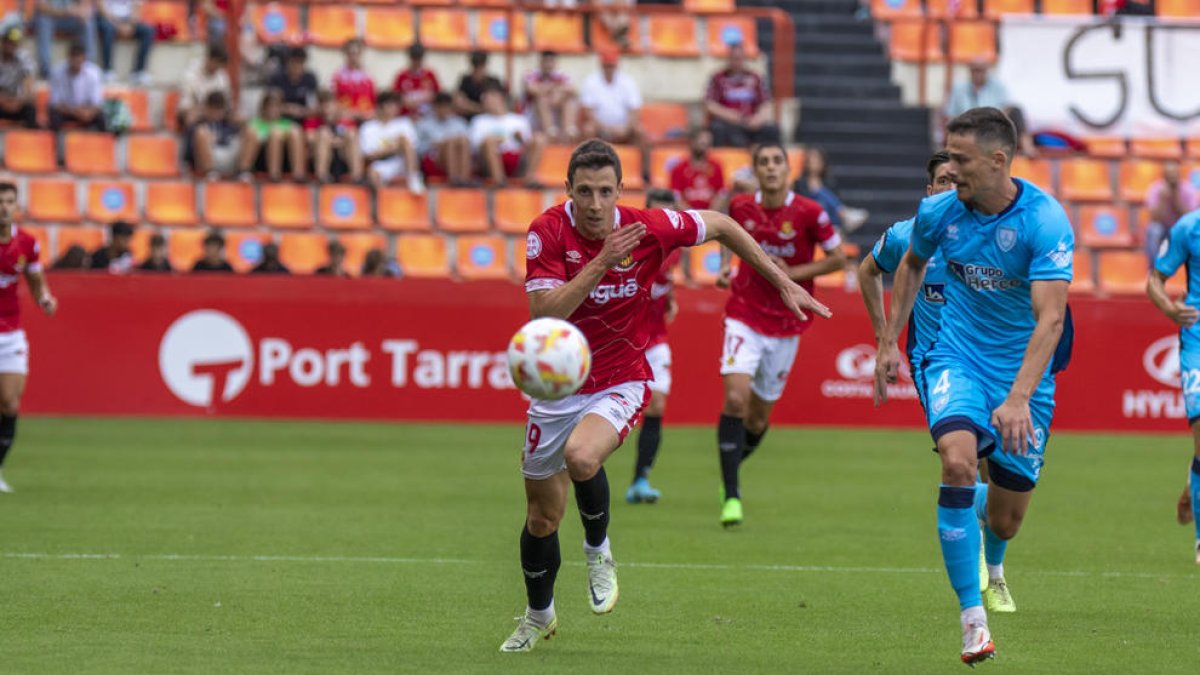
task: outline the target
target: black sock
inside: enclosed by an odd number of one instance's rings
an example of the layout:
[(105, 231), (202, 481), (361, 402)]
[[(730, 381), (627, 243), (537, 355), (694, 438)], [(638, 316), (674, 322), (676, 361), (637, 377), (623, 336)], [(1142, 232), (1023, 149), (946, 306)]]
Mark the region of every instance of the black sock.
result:
[(760, 432), (756, 433), (746, 430), (746, 445), (742, 455), (742, 461), (745, 461), (758, 447), (769, 429), (769, 425)]
[(17, 415), (4, 415), (0, 417), (0, 465), (1, 467), (14, 441), (15, 437)]
[(553, 598), (553, 590), (556, 577), (561, 561), (557, 531), (545, 537), (536, 537), (531, 534), (526, 526), (521, 533), (520, 544), (521, 563), (526, 586), (529, 607), (534, 610), (543, 610), (550, 606)]
[(726, 499), (735, 498), (741, 498), (738, 486), (738, 468), (746, 445), (746, 436), (743, 419), (722, 414), (720, 418), (718, 429), (718, 442), (720, 461)]
[(660, 445), (661, 438), (662, 416), (644, 416), (638, 439), (638, 447), (634, 481), (646, 477), (653, 465)]
[(585, 481), (574, 481), (576, 502), (585, 532), (585, 540), (589, 546), (599, 547), (606, 539), (609, 520), (609, 507), (610, 501), (609, 486), (604, 468), (602, 466), (594, 477)]

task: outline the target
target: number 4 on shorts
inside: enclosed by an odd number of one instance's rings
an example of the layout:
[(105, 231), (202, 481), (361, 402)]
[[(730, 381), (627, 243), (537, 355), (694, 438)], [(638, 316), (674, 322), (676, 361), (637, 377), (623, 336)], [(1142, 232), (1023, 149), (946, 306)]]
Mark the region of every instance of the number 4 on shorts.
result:
[(948, 392), (950, 388), (950, 375), (948, 370), (942, 373), (931, 393), (935, 395), (943, 394)]

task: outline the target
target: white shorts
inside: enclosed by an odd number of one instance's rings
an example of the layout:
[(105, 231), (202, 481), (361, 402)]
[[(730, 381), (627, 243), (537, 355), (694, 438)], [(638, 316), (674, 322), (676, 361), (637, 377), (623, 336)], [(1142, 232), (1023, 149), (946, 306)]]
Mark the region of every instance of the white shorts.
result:
[(721, 375), (734, 374), (745, 374), (753, 376), (751, 391), (764, 401), (776, 401), (781, 397), (798, 350), (799, 336), (781, 337), (763, 336), (738, 320), (725, 318), (724, 342), (720, 371)]
[(405, 160), (401, 157), (390, 157), (383, 159), (377, 160), (369, 164), (369, 169), (377, 173), (382, 184), (387, 184), (405, 175), (406, 171)]
[(645, 354), (651, 368), (653, 378), (648, 384), (651, 391), (669, 395), (671, 387), (671, 350), (668, 343), (660, 343), (647, 350)]
[(27, 339), (24, 330), (17, 330), (12, 332), (0, 333), (0, 373), (26, 375), (28, 371), (28, 363), (29, 351)]
[(638, 381), (620, 384), (595, 393), (573, 395), (558, 401), (535, 400), (529, 409), (525, 444), (522, 456), (522, 473), (527, 478), (536, 480), (547, 479), (566, 469), (565, 445), (574, 428), (586, 415), (595, 414), (609, 422), (618, 433), (622, 442), (637, 420), (650, 397), (647, 382)]

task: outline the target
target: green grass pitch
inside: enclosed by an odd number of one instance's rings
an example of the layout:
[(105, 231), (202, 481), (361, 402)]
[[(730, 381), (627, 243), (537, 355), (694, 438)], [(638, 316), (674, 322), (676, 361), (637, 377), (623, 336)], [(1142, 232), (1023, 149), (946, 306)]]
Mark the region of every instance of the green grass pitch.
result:
[[(558, 578), (559, 635), (529, 654), (503, 655), (496, 651), (525, 603), (516, 549), (523, 513), (517, 426), (380, 425), (203, 421), (105, 421), (28, 418), (4, 473), (17, 494), (0, 496), (0, 673), (530, 673), (960, 672), (957, 606), (942, 569), (933, 521), (938, 469), (925, 433), (775, 429), (743, 470), (747, 522), (736, 532), (718, 526), (718, 471), (713, 428), (667, 428), (653, 481), (665, 494), (657, 506), (629, 506), (622, 499), (633, 465), (633, 438), (607, 464), (614, 497), (611, 533), (622, 593), (614, 613), (599, 618), (588, 612), (578, 517), (571, 503), (562, 531), (564, 565)], [(1200, 655), (1200, 569), (1192, 562), (1192, 530), (1174, 524), (1174, 502), (1187, 475), (1191, 444), (1185, 436), (1058, 435), (1051, 440), (1046, 468), (1024, 529), (1010, 546), (1006, 570), (1020, 612), (991, 618), (999, 656), (981, 669), (1017, 673), (1195, 673)]]

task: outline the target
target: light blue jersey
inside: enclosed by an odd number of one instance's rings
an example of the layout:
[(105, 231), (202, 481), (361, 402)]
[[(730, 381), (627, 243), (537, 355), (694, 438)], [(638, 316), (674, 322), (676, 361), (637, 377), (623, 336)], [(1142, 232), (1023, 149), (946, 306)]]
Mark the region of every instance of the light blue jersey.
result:
[[(1168, 277), (1174, 275), (1179, 268), (1186, 265), (1187, 283), (1187, 294), (1184, 302), (1193, 307), (1200, 307), (1200, 210), (1185, 215), (1171, 228), (1168, 239), (1164, 241), (1155, 264), (1156, 270)], [(1189, 425), (1200, 419), (1200, 323), (1180, 329), (1180, 360), (1182, 385)]]

